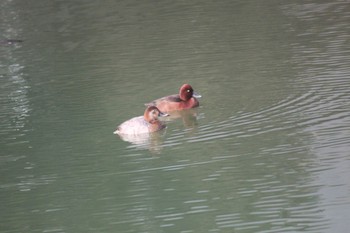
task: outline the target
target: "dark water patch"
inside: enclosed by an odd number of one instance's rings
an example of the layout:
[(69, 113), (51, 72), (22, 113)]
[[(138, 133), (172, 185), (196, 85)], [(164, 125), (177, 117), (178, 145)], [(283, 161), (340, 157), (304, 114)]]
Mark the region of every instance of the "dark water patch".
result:
[(0, 45), (12, 45), (16, 44), (24, 42), (22, 41), (24, 40), (14, 39), (3, 39), (1, 40), (0, 41)]

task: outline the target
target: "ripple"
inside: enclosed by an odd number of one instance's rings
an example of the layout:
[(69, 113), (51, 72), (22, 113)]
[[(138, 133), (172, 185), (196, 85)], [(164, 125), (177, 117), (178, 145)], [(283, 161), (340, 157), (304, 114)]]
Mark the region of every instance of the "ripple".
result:
[[(347, 101), (350, 100), (348, 93), (333, 91), (334, 87), (322, 94), (315, 90), (319, 87), (312, 87), (309, 91), (298, 96), (291, 96), (273, 105), (255, 112), (239, 112), (235, 115), (218, 122), (212, 122), (198, 127), (196, 132), (191, 136), (187, 137), (185, 131), (176, 132), (165, 140), (164, 146), (171, 146), (180, 145), (184, 143), (195, 143), (211, 141), (222, 139), (235, 137), (239, 138), (252, 137), (278, 131), (293, 130), (298, 130), (302, 129), (306, 131), (310, 129), (316, 129), (323, 130), (327, 128), (331, 131), (337, 132), (350, 127), (346, 124), (350, 118)], [(336, 85), (343, 86), (343, 82), (338, 82)], [(337, 124), (336, 128), (333, 124)]]

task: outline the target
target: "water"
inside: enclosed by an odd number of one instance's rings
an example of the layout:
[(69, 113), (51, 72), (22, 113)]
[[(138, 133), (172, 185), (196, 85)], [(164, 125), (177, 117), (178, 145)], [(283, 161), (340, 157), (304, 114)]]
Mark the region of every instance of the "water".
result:
[[(270, 1), (224, 1), (220, 2), (178, 1), (159, 2), (145, 1), (106, 2), (84, 1), (67, 2), (61, 1), (29, 2), (17, 0), (0, 2), (0, 82), (0, 125), (1, 147), (0, 162), (0, 232), (277, 232), (347, 232), (349, 228), (350, 204), (350, 100), (350, 48), (349, 4), (344, 1), (324, 1), (317, 3), (301, 1), (286, 2)], [(143, 114), (145, 103), (162, 96), (175, 93), (183, 83), (190, 83), (202, 96), (199, 109), (182, 112), (167, 120), (167, 130), (148, 137), (122, 139), (112, 133), (117, 125), (129, 118)], [(5, 39), (18, 39), (24, 42), (6, 43)]]

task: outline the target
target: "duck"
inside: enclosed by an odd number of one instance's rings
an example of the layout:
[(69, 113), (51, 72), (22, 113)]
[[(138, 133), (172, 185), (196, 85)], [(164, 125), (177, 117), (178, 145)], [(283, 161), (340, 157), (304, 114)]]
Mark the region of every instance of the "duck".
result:
[(187, 84), (183, 84), (179, 90), (179, 94), (175, 94), (167, 96), (157, 99), (145, 104), (147, 106), (155, 106), (162, 112), (167, 113), (169, 112), (181, 110), (194, 108), (199, 106), (199, 101), (196, 99), (201, 97), (202, 96), (195, 92), (194, 91), (191, 85)]
[(165, 128), (167, 126), (160, 121), (158, 117), (162, 117), (169, 116), (169, 114), (161, 112), (156, 106), (148, 106), (144, 112), (143, 116), (140, 116), (132, 118), (126, 121), (119, 125), (115, 131), (113, 132), (114, 134), (123, 135), (133, 135), (149, 133), (155, 132)]

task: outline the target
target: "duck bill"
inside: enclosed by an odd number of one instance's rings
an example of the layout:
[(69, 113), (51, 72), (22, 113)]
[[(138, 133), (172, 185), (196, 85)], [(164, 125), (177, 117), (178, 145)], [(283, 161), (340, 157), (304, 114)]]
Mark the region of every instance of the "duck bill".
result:
[(197, 98), (201, 98), (202, 97), (199, 93), (193, 92), (193, 97)]
[(169, 114), (165, 113), (159, 111), (159, 115), (157, 116), (162, 117), (171, 116)]

